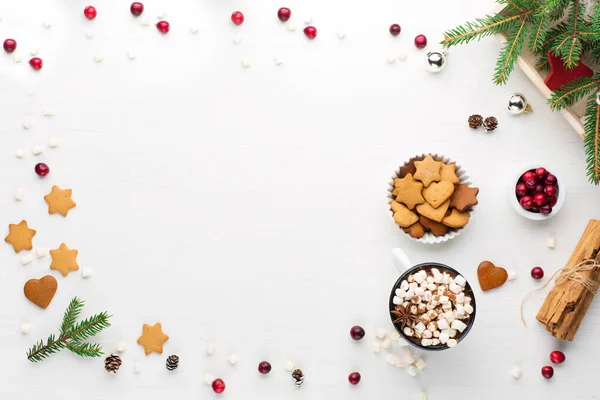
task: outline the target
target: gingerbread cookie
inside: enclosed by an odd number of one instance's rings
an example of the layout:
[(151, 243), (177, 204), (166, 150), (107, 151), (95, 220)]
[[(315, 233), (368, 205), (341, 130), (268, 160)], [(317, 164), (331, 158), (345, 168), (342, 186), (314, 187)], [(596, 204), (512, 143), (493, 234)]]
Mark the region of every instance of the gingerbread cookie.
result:
[(418, 221), (418, 215), (411, 211), (403, 204), (396, 202), (395, 209), (396, 207), (393, 217), (395, 222), (402, 227), (408, 227)]
[(437, 209), (428, 203), (425, 203), (417, 206), (417, 211), (419, 214), (437, 222), (441, 222), (445, 216), (450, 204), (450, 200), (448, 200), (441, 205)]
[(479, 283), (482, 291), (487, 291), (501, 286), (507, 281), (508, 277), (508, 273), (504, 268), (495, 266), (492, 262), (488, 261), (483, 261), (478, 267), (477, 272)]
[(455, 190), (453, 195), (451, 199), (451, 207), (455, 208), (460, 211), (464, 211), (469, 207), (477, 205), (478, 203), (476, 196), (478, 195), (479, 189), (475, 187), (472, 188), (465, 184), (459, 184)]
[(72, 191), (71, 189), (60, 189), (58, 186), (54, 185), (50, 193), (44, 196), (45, 201), (48, 203), (48, 213), (53, 214), (58, 213), (65, 217), (67, 216), (69, 210), (76, 206), (76, 203), (71, 199)]
[(436, 236), (442, 236), (446, 234), (449, 229), (449, 227), (439, 222), (434, 221), (428, 218), (421, 215), (419, 219), (420, 224), (425, 228), (432, 232)]
[(38, 279), (31, 279), (26, 282), (24, 286), (24, 294), (26, 298), (39, 307), (43, 309), (47, 308), (54, 296), (57, 290), (58, 284), (56, 280), (53, 276), (48, 275)]
[(407, 233), (413, 238), (414, 238), (418, 239), (423, 237), (425, 233), (424, 227), (418, 222), (417, 222), (412, 225), (408, 227), (403, 227), (402, 230)]
[(78, 254), (78, 250), (70, 250), (65, 243), (62, 243), (57, 250), (49, 250), (52, 258), (52, 262), (49, 268), (53, 270), (58, 270), (63, 276), (67, 276), (69, 272), (78, 270), (79, 268), (77, 263), (76, 258)]
[(436, 209), (442, 204), (446, 202), (450, 198), (454, 192), (455, 188), (451, 182), (445, 181), (438, 182), (432, 182), (428, 187), (423, 189), (422, 194), (426, 201)]
[(435, 161), (431, 155), (427, 155), (423, 161), (415, 161), (416, 171), (414, 175), (414, 179), (421, 181), (425, 187), (429, 186), (431, 182), (439, 182), (441, 178), (440, 174), (440, 170), (443, 163)]
[(423, 188), (423, 184), (414, 180), (412, 174), (408, 173), (404, 178), (395, 180), (395, 189), (393, 193), (396, 197), (395, 201), (403, 203), (411, 210), (418, 204), (421, 204), (425, 202), (425, 200), (422, 195), (421, 192)]
[(453, 184), (457, 184), (459, 183), (459, 179), (456, 174), (455, 172), (456, 168), (456, 164), (443, 164), (440, 170), (440, 173), (441, 181), (445, 181), (449, 182)]
[(447, 216), (442, 219), (442, 223), (450, 227), (455, 228), (461, 228), (465, 226), (469, 220), (470, 216), (468, 212), (461, 212), (456, 209), (452, 209), (451, 214)]
[(5, 241), (13, 246), (14, 251), (17, 253), (21, 252), (23, 250), (31, 250), (33, 247), (32, 240), (36, 233), (36, 230), (28, 228), (27, 221), (23, 220), (18, 224), (9, 224), (9, 234), (6, 236)]
[(169, 338), (169, 336), (163, 333), (161, 323), (157, 323), (153, 326), (146, 324), (143, 325), (143, 331), (142, 336), (138, 337), (137, 343), (143, 346), (145, 351), (145, 354), (148, 355), (153, 352), (160, 354), (162, 354), (163, 350), (163, 345)]
[(417, 159), (415, 158), (411, 158), (408, 163), (408, 164), (400, 168), (399, 172), (399, 176), (400, 178), (404, 178), (409, 173), (414, 176), (414, 175), (416, 171), (415, 161), (417, 161)]

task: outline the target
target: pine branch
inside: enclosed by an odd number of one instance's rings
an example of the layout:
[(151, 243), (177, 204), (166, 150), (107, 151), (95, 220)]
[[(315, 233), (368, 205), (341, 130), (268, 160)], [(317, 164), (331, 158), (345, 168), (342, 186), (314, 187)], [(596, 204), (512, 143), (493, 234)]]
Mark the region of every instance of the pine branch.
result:
[(83, 357), (99, 357), (104, 354), (102, 348), (100, 344), (93, 344), (87, 343), (71, 342), (66, 345), (67, 349), (76, 354)]
[(578, 33), (585, 24), (584, 15), (584, 8), (581, 4), (580, 0), (571, 0), (572, 4), (570, 10), (567, 21), (568, 30), (568, 34), (563, 37), (559, 37), (553, 45), (553, 52), (562, 59), (566, 68), (571, 69), (577, 66), (581, 57), (582, 49), (582, 44)]
[(508, 36), (504, 48), (501, 50), (496, 67), (493, 82), (498, 85), (505, 84), (508, 77), (512, 71), (524, 46), (527, 33), (527, 22), (524, 18), (519, 27)]
[(63, 321), (60, 328), (60, 334), (63, 335), (68, 329), (72, 328), (84, 307), (84, 302), (79, 299), (80, 298), (75, 297), (71, 301), (64, 315)]
[(32, 348), (28, 350), (27, 355), (28, 359), (33, 362), (37, 362), (41, 361), (64, 348), (65, 344), (61, 341), (56, 339), (54, 335), (50, 335), (47, 339), (46, 343), (42, 340), (32, 346)]
[(554, 110), (559, 110), (569, 106), (578, 101), (595, 90), (600, 83), (600, 74), (596, 74), (595, 76), (581, 78), (575, 81), (570, 82), (562, 87), (560, 90), (554, 92), (549, 99), (549, 105)]
[(547, 52), (552, 49), (552, 44), (556, 39), (567, 31), (567, 26), (565, 22), (563, 22), (550, 29), (545, 39), (539, 54), (538, 60), (536, 66), (539, 69), (549, 69), (550, 65), (549, 64)]
[(539, 8), (537, 12), (538, 16), (548, 16), (553, 22), (563, 17), (566, 8), (571, 0), (546, 0)]
[(445, 48), (460, 44), (465, 44), (477, 39), (479, 40), (484, 37), (499, 34), (508, 31), (516, 25), (518, 20), (533, 13), (536, 9), (532, 9), (525, 12), (507, 16), (499, 15), (491, 16), (487, 15), (483, 18), (480, 18), (473, 22), (467, 22), (466, 24), (445, 32), (444, 37), (441, 43)]
[(600, 32), (600, 3), (596, 2), (594, 6), (592, 15), (591, 20), (592, 30), (596, 32)]
[(539, 16), (535, 15), (533, 20), (534, 24), (534, 29), (530, 37), (530, 42), (529, 46), (534, 53), (539, 53), (543, 49), (546, 37), (549, 32), (549, 24), (548, 19), (545, 15)]
[(70, 330), (69, 330), (65, 336), (75, 341), (82, 341), (86, 340), (91, 337), (96, 335), (106, 328), (110, 326), (109, 320), (110, 316), (106, 312), (102, 312), (78, 323)]
[(589, 181), (597, 185), (600, 183), (600, 107), (596, 102), (595, 96), (591, 96), (587, 103), (586, 112), (586, 121), (584, 126), (586, 135), (584, 139), (584, 144), (586, 156), (587, 174)]

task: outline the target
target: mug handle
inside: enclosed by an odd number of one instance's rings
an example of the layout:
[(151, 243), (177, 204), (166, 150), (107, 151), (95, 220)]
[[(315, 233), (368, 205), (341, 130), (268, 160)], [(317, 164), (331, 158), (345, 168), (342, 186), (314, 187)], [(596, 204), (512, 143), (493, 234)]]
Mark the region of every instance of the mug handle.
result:
[(400, 273), (404, 273), (407, 269), (411, 268), (413, 265), (406, 254), (402, 249), (398, 248), (392, 248), (392, 257), (394, 264)]

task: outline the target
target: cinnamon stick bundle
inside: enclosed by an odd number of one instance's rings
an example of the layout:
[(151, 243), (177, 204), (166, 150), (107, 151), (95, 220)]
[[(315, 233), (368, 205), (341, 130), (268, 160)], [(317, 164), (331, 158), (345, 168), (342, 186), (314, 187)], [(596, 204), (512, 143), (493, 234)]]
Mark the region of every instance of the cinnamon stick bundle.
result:
[[(573, 280), (566, 280), (563, 282), (555, 285), (549, 293), (545, 300), (536, 317), (538, 321), (545, 325), (547, 330), (555, 337), (561, 340), (573, 340), (594, 296), (593, 292), (580, 283)], [(600, 221), (591, 219), (563, 271), (564, 273), (586, 260), (594, 260), (600, 264)], [(581, 276), (600, 284), (600, 272), (599, 267), (580, 272)]]

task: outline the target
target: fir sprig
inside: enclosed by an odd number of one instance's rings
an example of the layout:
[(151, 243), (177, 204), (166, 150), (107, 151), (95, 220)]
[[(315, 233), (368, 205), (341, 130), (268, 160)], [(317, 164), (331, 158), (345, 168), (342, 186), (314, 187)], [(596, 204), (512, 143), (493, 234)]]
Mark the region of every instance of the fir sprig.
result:
[(28, 350), (27, 355), (28, 360), (32, 362), (37, 362), (42, 361), (51, 355), (65, 348), (82, 357), (99, 357), (103, 354), (101, 344), (93, 344), (83, 342), (110, 326), (109, 320), (110, 316), (105, 312), (98, 314), (77, 323), (77, 319), (83, 309), (84, 301), (76, 297), (71, 300), (71, 301), (65, 312), (62, 323), (60, 327), (60, 334), (57, 338), (54, 334), (49, 335), (45, 342), (43, 339), (36, 343)]
[(496, 67), (494, 78), (494, 82), (498, 85), (505, 84), (508, 77), (512, 71), (525, 44), (525, 38), (527, 35), (528, 26), (526, 24), (527, 20), (523, 19), (519, 27), (512, 32), (507, 38), (507, 40), (500, 54)]
[(587, 168), (587, 176), (590, 181), (591, 182), (597, 185), (600, 183), (600, 105), (598, 105), (594, 95), (587, 101), (586, 114), (587, 118), (585, 124), (585, 129), (586, 135), (584, 138)]
[(580, 100), (585, 96), (597, 91), (600, 83), (600, 74), (597, 74), (592, 77), (586, 77), (575, 80), (563, 86), (560, 90), (553, 92), (549, 100), (550, 107), (554, 110), (559, 110), (565, 108), (574, 103)]

